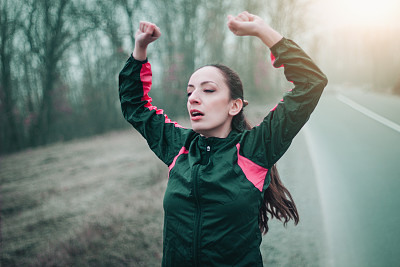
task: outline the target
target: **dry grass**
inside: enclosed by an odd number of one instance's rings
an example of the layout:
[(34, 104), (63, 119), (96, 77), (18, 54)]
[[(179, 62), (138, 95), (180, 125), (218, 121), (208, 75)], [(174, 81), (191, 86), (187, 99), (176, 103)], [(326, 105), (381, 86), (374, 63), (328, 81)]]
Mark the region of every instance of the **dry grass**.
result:
[(121, 265), (126, 266), (157, 266), (160, 262), (162, 250), (162, 200), (166, 182), (167, 170), (149, 150), (143, 139), (136, 132), (129, 131), (63, 144), (58, 144), (1, 158), (2, 222), (2, 266), (17, 265), (50, 266), (94, 265), (99, 266)]

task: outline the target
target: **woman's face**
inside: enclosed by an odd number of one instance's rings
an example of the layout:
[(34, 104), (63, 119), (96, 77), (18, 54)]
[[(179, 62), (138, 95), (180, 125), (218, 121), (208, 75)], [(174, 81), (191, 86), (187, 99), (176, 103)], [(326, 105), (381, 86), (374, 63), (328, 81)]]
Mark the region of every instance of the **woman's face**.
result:
[(241, 100), (232, 100), (230, 92), (223, 75), (218, 68), (211, 66), (206, 66), (194, 72), (190, 78), (187, 89), (188, 96), (187, 107), (191, 121), (191, 125), (194, 131), (208, 137), (217, 137), (226, 138), (231, 130), (231, 124), (232, 118), (241, 110)]

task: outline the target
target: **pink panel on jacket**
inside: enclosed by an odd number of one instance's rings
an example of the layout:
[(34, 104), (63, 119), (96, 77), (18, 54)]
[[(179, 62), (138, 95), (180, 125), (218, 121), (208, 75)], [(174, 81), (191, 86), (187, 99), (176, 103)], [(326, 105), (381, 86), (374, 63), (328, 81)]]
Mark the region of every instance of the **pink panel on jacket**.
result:
[(168, 166), (170, 172), (175, 165), (176, 161), (180, 155), (184, 154), (188, 154), (190, 152), (184, 147), (182, 147), (179, 152), (174, 158), (173, 162)]
[(151, 66), (149, 62), (143, 64), (140, 73), (140, 79), (143, 85), (143, 96), (141, 100), (142, 101), (147, 101), (146, 105), (144, 106), (150, 110), (156, 110), (156, 114), (165, 116), (165, 123), (171, 123), (175, 125), (175, 127), (184, 128), (176, 122), (173, 121), (169, 119), (167, 115), (162, 112), (165, 112), (161, 109), (159, 109), (151, 104), (152, 100), (152, 99), (149, 95), (152, 83), (152, 75)]
[[(271, 60), (272, 66), (274, 64), (276, 59), (274, 55), (272, 53), (270, 54), (271, 58)], [(278, 105), (278, 104), (274, 106), (270, 111), (274, 111)], [(278, 68), (284, 67), (283, 63), (281, 66), (277, 67)], [(288, 81), (292, 83), (294, 82), (292, 81)], [(283, 99), (281, 99), (281, 102), (283, 102)], [(293, 89), (289, 90), (289, 91), (293, 91), (291, 90)]]
[[(274, 111), (277, 107), (279, 103), (275, 105), (270, 111)], [(280, 102), (283, 102), (283, 99), (281, 99)]]
[[(272, 66), (274, 64), (276, 60), (275, 56), (271, 53), (270, 54)], [(283, 64), (280, 66), (276, 68), (280, 68), (284, 66)]]
[(239, 142), (236, 146), (237, 148), (238, 164), (242, 170), (246, 177), (255, 187), (261, 191), (262, 191), (264, 185), (264, 181), (266, 177), (268, 171), (269, 170), (253, 162), (247, 158), (239, 154), (240, 149), (240, 145)]

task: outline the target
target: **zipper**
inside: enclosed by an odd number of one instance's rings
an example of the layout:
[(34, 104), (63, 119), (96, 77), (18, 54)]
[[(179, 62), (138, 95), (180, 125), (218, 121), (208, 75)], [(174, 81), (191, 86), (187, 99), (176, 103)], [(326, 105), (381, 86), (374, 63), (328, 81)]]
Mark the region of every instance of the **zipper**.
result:
[[(200, 237), (201, 227), (200, 222), (201, 218), (202, 208), (200, 204), (199, 195), (199, 179), (198, 174), (200, 165), (198, 164), (194, 166), (193, 175), (194, 173), (194, 179), (193, 184), (194, 194), (196, 205), (195, 221), (194, 230), (193, 251), (194, 266), (200, 266), (199, 260), (200, 242)], [(205, 164), (207, 164), (209, 159), (211, 148), (208, 144), (206, 148)]]
[(195, 174), (194, 179), (193, 186), (194, 184), (194, 194), (196, 205), (195, 221), (194, 230), (193, 251), (194, 266), (199, 266), (199, 260), (200, 240), (199, 241), (200, 232), (199, 234), (201, 227), (200, 228), (201, 209), (201, 205), (200, 207), (198, 188), (199, 187), (198, 182), (199, 184), (198, 174), (199, 166), (201, 165), (196, 165), (194, 171)]

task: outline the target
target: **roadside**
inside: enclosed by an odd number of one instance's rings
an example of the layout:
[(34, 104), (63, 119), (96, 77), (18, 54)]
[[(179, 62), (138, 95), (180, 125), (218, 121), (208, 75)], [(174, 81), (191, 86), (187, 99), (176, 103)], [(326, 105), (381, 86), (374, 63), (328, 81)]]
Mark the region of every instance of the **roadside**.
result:
[(277, 165), (282, 181), (292, 194), (300, 215), (300, 222), (296, 227), (291, 221), (285, 229), (282, 223), (274, 219), (270, 221), (271, 226), (269, 233), (263, 238), (262, 247), (261, 245), (265, 266), (326, 266), (327, 254), (326, 238), (322, 213), (320, 202), (320, 195), (312, 163), (303, 131), (302, 130), (294, 140), (291, 146), (284, 156), (278, 161)]
[[(296, 227), (291, 220), (285, 228), (281, 222), (275, 219), (269, 221), (270, 230), (263, 238), (261, 246), (263, 261), (266, 266), (301, 266), (310, 266), (308, 267), (326, 266), (329, 259), (326, 240), (325, 226), (321, 204), (320, 190), (315, 172), (315, 167), (311, 158), (309, 148), (305, 134), (304, 127), (294, 139), (289, 149), (277, 163), (277, 167), (282, 181), (291, 193), (300, 215), (300, 222)], [(246, 114), (253, 125), (259, 123), (268, 112), (276, 103), (272, 101), (268, 106), (252, 104), (247, 107)]]

